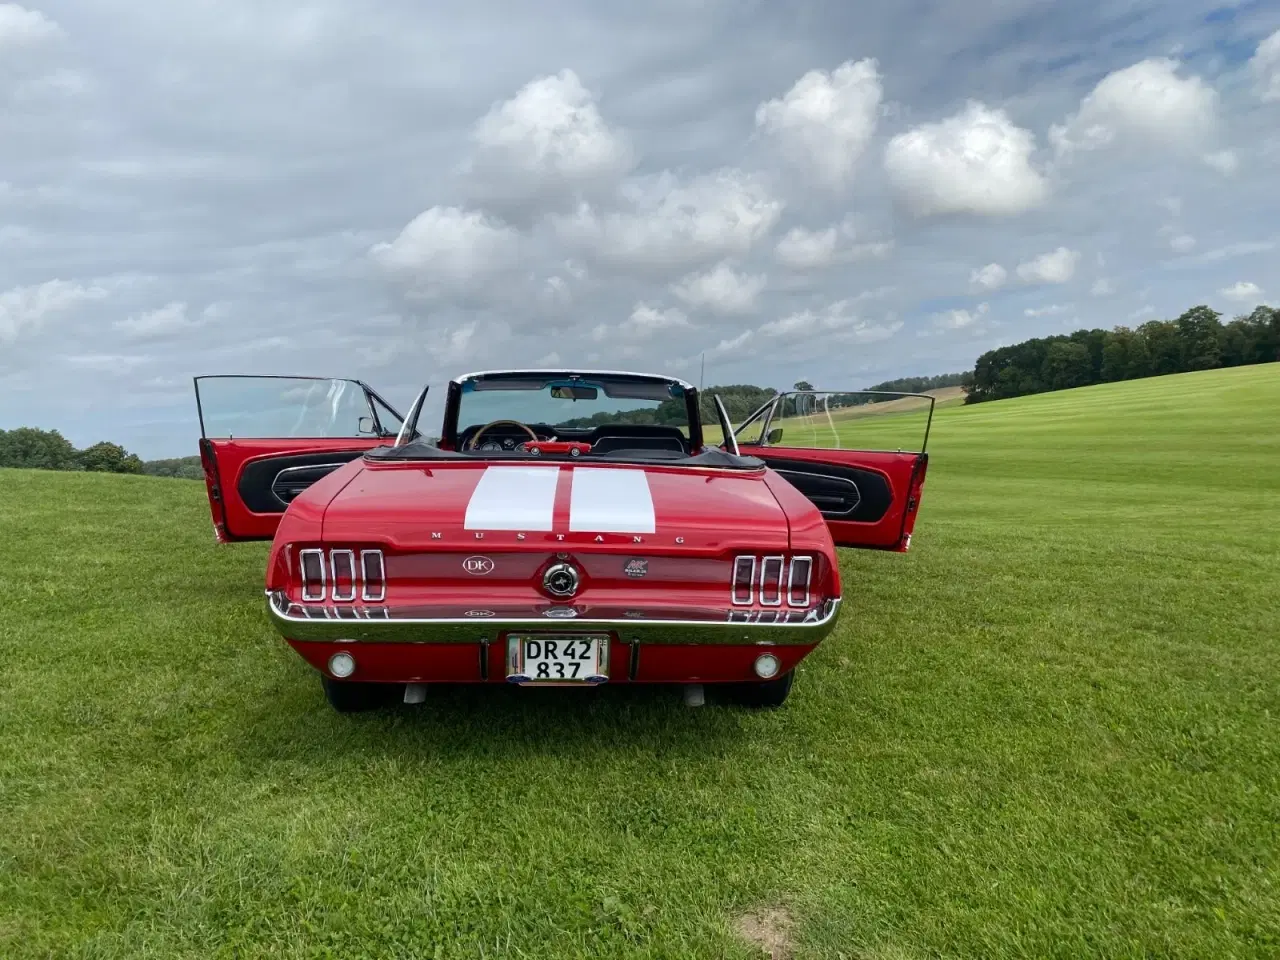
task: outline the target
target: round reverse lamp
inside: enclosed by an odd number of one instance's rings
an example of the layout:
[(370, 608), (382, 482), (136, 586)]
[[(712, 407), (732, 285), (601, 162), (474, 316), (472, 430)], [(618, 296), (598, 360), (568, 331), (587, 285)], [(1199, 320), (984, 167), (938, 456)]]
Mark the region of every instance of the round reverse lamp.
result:
[(356, 668), (356, 664), (353, 656), (346, 652), (339, 652), (332, 655), (328, 662), (328, 668), (331, 675), (339, 679), (344, 679), (351, 676)]
[(766, 679), (770, 679), (777, 675), (780, 668), (780, 663), (776, 656), (769, 654), (763, 654), (756, 659), (754, 665), (754, 671), (759, 678)]

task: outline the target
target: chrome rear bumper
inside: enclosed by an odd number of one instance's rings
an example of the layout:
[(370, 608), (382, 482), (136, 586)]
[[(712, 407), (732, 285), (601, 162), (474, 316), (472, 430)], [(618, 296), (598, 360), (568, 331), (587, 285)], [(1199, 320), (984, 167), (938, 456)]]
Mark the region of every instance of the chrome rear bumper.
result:
[[(389, 608), (381, 608), (386, 616), (369, 619), (363, 617), (307, 616), (303, 607), (290, 601), (280, 591), (267, 591), (267, 609), (274, 626), (285, 638), (298, 641), (357, 641), (427, 643), (458, 643), (497, 642), (502, 635), (512, 631), (568, 634), (589, 633), (610, 633), (627, 642), (700, 645), (708, 644), (812, 645), (821, 641), (832, 631), (838, 618), (841, 599), (829, 599), (805, 618), (787, 622), (741, 618), (753, 616), (744, 611), (732, 611), (737, 618), (724, 620), (620, 619), (534, 617), (478, 619), (397, 617)], [(779, 614), (766, 610), (761, 617)]]

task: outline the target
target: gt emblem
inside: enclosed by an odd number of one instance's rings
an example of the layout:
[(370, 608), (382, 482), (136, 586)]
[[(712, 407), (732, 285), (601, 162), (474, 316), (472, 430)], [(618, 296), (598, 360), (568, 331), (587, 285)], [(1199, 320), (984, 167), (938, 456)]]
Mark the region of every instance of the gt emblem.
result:
[(493, 571), (495, 565), (493, 559), (483, 556), (472, 556), (463, 560), (462, 565), (464, 570), (468, 573), (474, 575), (486, 575)]
[(580, 582), (580, 576), (577, 570), (571, 563), (561, 562), (553, 565), (546, 570), (543, 579), (543, 586), (551, 594), (558, 597), (571, 597), (577, 592)]

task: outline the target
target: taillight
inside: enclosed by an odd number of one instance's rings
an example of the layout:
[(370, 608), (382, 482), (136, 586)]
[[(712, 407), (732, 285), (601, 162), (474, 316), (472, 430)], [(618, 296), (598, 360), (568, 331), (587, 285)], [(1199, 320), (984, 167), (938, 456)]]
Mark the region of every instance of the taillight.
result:
[(355, 600), (357, 591), (356, 582), (354, 552), (349, 549), (335, 549), (330, 552), (330, 559), (332, 574), (332, 587), (331, 598), (336, 602), (347, 602)]
[(317, 548), (299, 550), (299, 567), (301, 582), (301, 597), (304, 602), (322, 602), (327, 599), (337, 602), (353, 602), (359, 597), (367, 601), (381, 601), (386, 597), (386, 587), (384, 559), (381, 550), (367, 549), (359, 551), (359, 564), (354, 549), (331, 549), (327, 556), (324, 550)]
[(810, 603), (814, 559), (810, 556), (796, 556), (789, 559), (779, 555), (764, 556), (740, 555), (735, 558), (731, 594), (732, 604), (746, 607), (757, 601), (762, 606), (781, 606), (785, 595), (787, 605), (794, 607), (807, 607)]
[(767, 556), (762, 559), (760, 581), (760, 604), (768, 606), (781, 606), (782, 600), (784, 561), (784, 556)]
[(379, 549), (361, 550), (361, 561), (363, 580), (363, 586), (362, 599), (369, 601), (380, 601), (385, 598), (386, 588), (383, 559), (383, 554)]
[(738, 605), (750, 605), (754, 598), (754, 587), (757, 564), (757, 558), (753, 556), (740, 556), (735, 559), (731, 597), (733, 604)]
[(808, 607), (810, 600), (810, 590), (813, 566), (813, 557), (794, 557), (791, 562), (788, 583), (788, 602), (789, 606)]
[(323, 601), (326, 597), (326, 567), (323, 550), (317, 549), (304, 549), (299, 553), (302, 584), (302, 600), (309, 602)]

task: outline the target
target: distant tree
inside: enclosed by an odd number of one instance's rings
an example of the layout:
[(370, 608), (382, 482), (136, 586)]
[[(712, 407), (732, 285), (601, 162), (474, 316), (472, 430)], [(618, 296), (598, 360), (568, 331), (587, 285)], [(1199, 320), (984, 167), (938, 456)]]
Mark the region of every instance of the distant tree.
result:
[(77, 470), (81, 468), (77, 453), (73, 445), (56, 430), (43, 430), (36, 428), (20, 427), (8, 431), (0, 430), (0, 467), (10, 467), (55, 470)]
[(1206, 306), (1199, 305), (1185, 312), (1174, 321), (1181, 344), (1181, 369), (1185, 371), (1218, 368), (1222, 363), (1222, 354), (1220, 314)]
[(1049, 345), (1042, 367), (1042, 379), (1050, 390), (1068, 389), (1089, 384), (1092, 379), (1091, 361), (1088, 348), (1082, 342), (1060, 341)]
[(797, 391), (812, 391), (815, 389), (812, 384), (804, 380), (800, 380), (794, 383), (793, 389)]
[(171, 477), (196, 480), (204, 480), (204, 474), (201, 462), (198, 456), (189, 457), (144, 461), (142, 465), (143, 473), (152, 476)]
[(102, 441), (91, 446), (80, 452), (79, 459), (84, 471), (137, 474), (144, 473), (141, 459), (117, 444), (106, 441)]
[(1280, 311), (1264, 305), (1224, 326), (1218, 312), (1200, 304), (1188, 310), (1172, 321), (1151, 320), (1134, 329), (1122, 326), (1109, 330), (1079, 330), (1067, 335), (1032, 339), (986, 352), (977, 359), (973, 371), (965, 376), (966, 404), (1102, 382), (1110, 382), (1226, 366), (1280, 361)]

